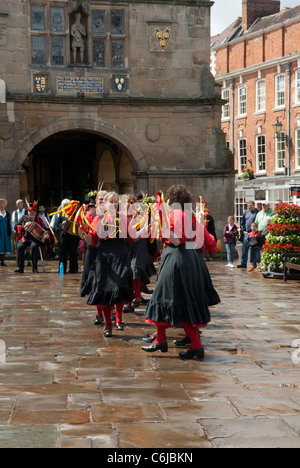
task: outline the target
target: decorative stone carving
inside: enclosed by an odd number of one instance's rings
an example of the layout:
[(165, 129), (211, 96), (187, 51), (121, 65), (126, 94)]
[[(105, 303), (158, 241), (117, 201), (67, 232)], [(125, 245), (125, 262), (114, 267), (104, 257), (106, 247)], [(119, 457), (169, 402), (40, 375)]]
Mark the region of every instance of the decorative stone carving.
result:
[(88, 16), (90, 13), (90, 1), (88, 0), (69, 0), (68, 5), (68, 12), (69, 14), (73, 12), (78, 10), (79, 7), (81, 7), (85, 14), (86, 13)]
[(73, 56), (73, 60), (74, 64), (77, 63), (77, 52), (79, 49), (80, 55), (80, 64), (84, 64), (84, 53), (85, 49), (84, 38), (87, 34), (86, 29), (82, 23), (81, 25), (81, 13), (77, 12), (75, 16), (76, 20), (75, 23), (72, 24), (71, 28), (72, 44)]
[(152, 142), (153, 142), (157, 141), (160, 137), (160, 127), (157, 125), (147, 125), (146, 130), (146, 135), (148, 140)]

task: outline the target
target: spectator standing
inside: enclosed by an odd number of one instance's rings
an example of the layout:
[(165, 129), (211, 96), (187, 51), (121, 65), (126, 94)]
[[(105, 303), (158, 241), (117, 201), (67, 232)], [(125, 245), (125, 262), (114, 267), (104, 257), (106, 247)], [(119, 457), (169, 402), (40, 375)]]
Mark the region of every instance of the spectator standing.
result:
[(1, 266), (6, 266), (5, 257), (6, 253), (11, 253), (11, 221), (10, 212), (6, 211), (7, 201), (6, 199), (0, 199), (0, 262)]
[(268, 234), (267, 227), (270, 220), (275, 214), (273, 210), (270, 207), (270, 203), (266, 201), (262, 203), (262, 209), (257, 215), (255, 219), (255, 221), (258, 225), (258, 230), (263, 234), (261, 235), (265, 236)]
[(250, 255), (249, 257), (251, 265), (250, 269), (247, 271), (254, 271), (257, 265), (258, 267), (258, 271), (262, 272), (261, 271), (260, 264), (261, 256), (260, 254), (262, 246), (264, 245), (265, 239), (263, 235), (259, 230), (258, 232), (258, 225), (255, 221), (251, 226), (251, 232), (249, 233), (247, 243), (248, 241), (248, 246), (250, 250)]
[(247, 204), (247, 210), (243, 214), (241, 221), (241, 230), (242, 244), (243, 242), (242, 248), (242, 252), (241, 263), (236, 267), (241, 268), (247, 268), (248, 254), (248, 245), (247, 243), (248, 235), (251, 231), (251, 226), (252, 222), (254, 222), (257, 215), (259, 211), (255, 206), (255, 202), (250, 200)]
[(236, 243), (238, 232), (237, 226), (235, 225), (233, 216), (229, 216), (228, 219), (228, 224), (225, 225), (223, 232), (223, 239), (226, 247), (228, 264), (226, 265), (227, 267), (234, 268), (233, 261), (233, 256), (234, 250)]

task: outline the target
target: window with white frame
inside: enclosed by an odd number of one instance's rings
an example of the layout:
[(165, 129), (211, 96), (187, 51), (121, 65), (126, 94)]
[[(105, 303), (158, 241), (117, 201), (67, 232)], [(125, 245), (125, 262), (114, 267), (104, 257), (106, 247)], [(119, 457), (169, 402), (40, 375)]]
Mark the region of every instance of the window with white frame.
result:
[(223, 100), (228, 101), (222, 107), (222, 120), (225, 120), (230, 118), (230, 90), (228, 89), (223, 89), (222, 91), (222, 95), (221, 95)]
[(240, 85), (238, 89), (238, 115), (241, 116), (246, 115), (247, 111), (247, 90), (246, 85)]
[(266, 93), (265, 80), (263, 79), (256, 81), (256, 112), (261, 112), (266, 110)]
[(285, 167), (285, 136), (284, 132), (279, 132), (277, 137), (276, 140), (276, 170), (283, 170)]
[(285, 106), (285, 76), (284, 74), (280, 74), (275, 77), (275, 106), (276, 108)]
[(295, 74), (295, 102), (296, 104), (300, 104), (300, 70), (297, 70)]
[(256, 162), (257, 172), (265, 172), (266, 170), (266, 144), (265, 135), (260, 135), (256, 136)]
[(241, 173), (247, 166), (247, 152), (246, 139), (241, 139), (239, 140), (238, 141), (238, 148), (239, 166), (239, 172)]
[(300, 128), (298, 128), (297, 130), (296, 128), (295, 141), (295, 166), (298, 170), (300, 167)]

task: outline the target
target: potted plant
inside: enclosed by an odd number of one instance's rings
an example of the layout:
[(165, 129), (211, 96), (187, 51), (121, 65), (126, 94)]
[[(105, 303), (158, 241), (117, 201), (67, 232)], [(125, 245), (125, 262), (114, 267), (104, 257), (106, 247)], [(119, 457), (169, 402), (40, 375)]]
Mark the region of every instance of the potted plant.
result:
[(244, 168), (241, 173), (241, 179), (243, 180), (247, 180), (254, 179), (254, 171), (250, 168)]
[[(300, 253), (300, 206), (285, 203), (275, 207), (275, 214), (271, 219), (268, 225), (268, 234), (263, 248), (262, 259), (262, 265), (264, 270), (268, 270), (272, 272), (283, 272), (283, 253)], [(288, 260), (292, 263), (300, 264), (300, 257), (293, 257)]]

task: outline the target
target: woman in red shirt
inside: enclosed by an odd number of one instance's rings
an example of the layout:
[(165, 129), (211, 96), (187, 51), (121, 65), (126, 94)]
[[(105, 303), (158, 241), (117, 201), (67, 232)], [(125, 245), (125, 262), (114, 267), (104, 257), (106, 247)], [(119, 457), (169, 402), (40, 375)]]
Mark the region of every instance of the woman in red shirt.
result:
[(163, 252), (155, 290), (145, 312), (146, 322), (157, 326), (157, 336), (151, 345), (142, 347), (145, 352), (154, 352), (158, 350), (162, 352), (168, 352), (166, 333), (166, 328), (182, 326), (191, 342), (191, 349), (178, 355), (183, 359), (204, 359), (204, 350), (199, 335), (198, 329), (207, 325), (210, 321), (209, 305), (213, 305), (220, 302), (219, 296), (213, 288), (209, 273), (199, 249), (203, 246), (206, 234), (203, 225), (199, 224), (191, 210), (192, 196), (182, 184), (169, 188), (167, 195), (171, 209), (170, 214), (170, 231), (165, 233), (165, 240), (166, 246)]

